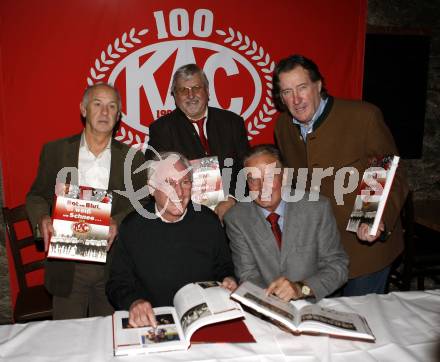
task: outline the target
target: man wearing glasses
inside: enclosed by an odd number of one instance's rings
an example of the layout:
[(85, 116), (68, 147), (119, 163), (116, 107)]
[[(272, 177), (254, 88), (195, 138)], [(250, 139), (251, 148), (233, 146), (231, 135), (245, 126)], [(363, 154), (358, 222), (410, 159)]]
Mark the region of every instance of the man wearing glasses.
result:
[[(249, 146), (243, 118), (232, 112), (208, 106), (209, 96), (209, 84), (206, 76), (202, 69), (195, 64), (187, 64), (177, 69), (173, 77), (171, 92), (175, 100), (176, 110), (158, 119), (150, 126), (149, 135), (149, 146), (158, 151), (176, 151), (183, 154), (189, 159), (199, 159), (206, 156), (218, 156), (220, 168), (232, 166), (232, 171), (229, 194), (234, 195), (238, 171), (242, 168), (242, 159)], [(221, 221), (226, 211), (235, 204), (234, 198), (229, 196), (226, 200), (218, 204), (215, 210)], [(154, 153), (147, 149), (146, 158), (151, 159)]]
[(192, 173), (189, 162), (183, 155), (173, 152), (160, 152), (150, 163), (148, 170), (148, 188), (154, 199), (145, 206), (150, 216), (146, 218), (134, 212), (127, 217), (121, 225), (109, 279), (106, 288), (108, 298), (116, 309), (129, 310), (129, 324), (134, 327), (149, 325), (157, 326), (152, 308), (172, 305), (174, 293), (188, 283), (209, 280), (221, 281), (223, 286), (232, 291), (237, 287), (233, 274), (233, 266), (224, 231), (218, 219), (212, 211), (202, 205), (200, 212), (195, 212), (191, 199)]

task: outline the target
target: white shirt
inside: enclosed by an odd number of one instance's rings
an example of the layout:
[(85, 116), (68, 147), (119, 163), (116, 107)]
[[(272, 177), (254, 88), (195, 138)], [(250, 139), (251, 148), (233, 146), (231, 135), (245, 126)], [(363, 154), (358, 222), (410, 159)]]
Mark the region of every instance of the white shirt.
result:
[(92, 153), (88, 147), (84, 132), (83, 132), (81, 136), (78, 161), (79, 185), (108, 190), (109, 179), (111, 163), (111, 137), (105, 149), (97, 156)]
[(172, 221), (168, 220), (163, 217), (161, 212), (158, 210), (157, 205), (156, 203), (155, 206), (155, 212), (156, 216), (160, 218), (163, 222), (168, 223), (176, 223), (182, 221), (185, 216), (187, 212), (187, 208), (185, 209), (183, 215), (182, 213), (181, 217), (176, 220)]
[[(206, 126), (207, 124), (208, 108), (206, 108), (205, 112), (203, 117), (200, 118), (206, 117), (203, 125), (203, 131), (206, 139), (208, 139), (207, 136)], [(197, 133), (197, 134), (201, 135), (199, 133), (199, 129), (196, 123), (192, 122), (192, 124), (195, 129)], [(187, 118), (191, 120), (192, 121), (198, 121), (195, 119), (193, 119), (189, 117)]]

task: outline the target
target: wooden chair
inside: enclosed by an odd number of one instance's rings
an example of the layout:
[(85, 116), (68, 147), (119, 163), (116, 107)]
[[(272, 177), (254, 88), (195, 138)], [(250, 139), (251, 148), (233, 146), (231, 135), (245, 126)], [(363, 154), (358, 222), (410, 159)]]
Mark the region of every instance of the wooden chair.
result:
[(26, 274), (40, 269), (44, 268), (44, 259), (30, 262), (25, 264), (21, 255), (21, 249), (36, 244), (33, 236), (18, 239), (15, 226), (19, 222), (26, 222), (30, 225), (24, 204), (13, 208), (3, 208), (3, 213), (10, 246), (13, 257), (19, 288), (15, 308), (13, 313), (15, 322), (26, 322), (34, 320), (52, 319), (52, 298), (43, 285), (33, 286), (29, 287), (26, 280)]
[(425, 286), (424, 282), (426, 277), (430, 277), (438, 280), (440, 276), (440, 237), (439, 233), (416, 223), (415, 224), (414, 218), (413, 195), (410, 191), (401, 213), (402, 224), (404, 231), (404, 238), (405, 248), (401, 256), (393, 265), (390, 273), (389, 284), (396, 286), (398, 289), (406, 291), (411, 289), (411, 279), (417, 278), (417, 290), (424, 290)]

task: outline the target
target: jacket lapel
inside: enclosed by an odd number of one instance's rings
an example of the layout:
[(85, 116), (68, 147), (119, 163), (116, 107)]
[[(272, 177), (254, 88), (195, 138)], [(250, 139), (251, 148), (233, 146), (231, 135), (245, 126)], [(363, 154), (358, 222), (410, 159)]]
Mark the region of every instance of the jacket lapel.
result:
[(117, 190), (121, 189), (121, 186), (124, 185), (123, 175), (123, 171), (125, 159), (124, 154), (122, 151), (122, 144), (114, 139), (112, 139), (111, 146), (111, 163), (109, 179), (108, 188), (109, 191)]
[(296, 203), (292, 202), (286, 202), (285, 206), (284, 215), (283, 231), (281, 254), (281, 265), (286, 262), (287, 257), (290, 255), (291, 250), (295, 244), (297, 237), (297, 231), (302, 226), (298, 225), (300, 219), (295, 215), (296, 211)]
[[(80, 146), (81, 134), (70, 137), (67, 141), (64, 148), (63, 153), (63, 163), (64, 167), (71, 167), (76, 168), (77, 172), (77, 176), (79, 177), (78, 172), (78, 168), (79, 150)], [(72, 176), (69, 172), (66, 179), (66, 183), (72, 183)]]
[[(177, 141), (183, 144), (187, 143), (189, 145), (181, 148), (192, 153), (184, 155), (191, 159), (200, 158), (204, 156), (205, 152), (200, 140), (199, 136), (196, 131), (194, 127), (183, 112), (179, 109), (176, 109), (177, 115), (178, 127), (182, 133)], [(208, 137), (208, 144), (209, 142), (209, 135)]]
[(210, 149), (211, 154), (216, 155), (223, 154), (221, 151), (221, 143), (218, 138), (220, 134), (223, 134), (217, 130), (217, 126), (218, 122), (217, 123), (216, 115), (212, 108), (208, 107), (208, 115), (206, 127), (207, 132), (208, 142)]
[(249, 218), (255, 222), (254, 228), (255, 228), (258, 241), (269, 253), (273, 255), (279, 260), (280, 256), (280, 250), (278, 249), (276, 240), (269, 223), (264, 217), (261, 211), (256, 204), (252, 201), (251, 214)]

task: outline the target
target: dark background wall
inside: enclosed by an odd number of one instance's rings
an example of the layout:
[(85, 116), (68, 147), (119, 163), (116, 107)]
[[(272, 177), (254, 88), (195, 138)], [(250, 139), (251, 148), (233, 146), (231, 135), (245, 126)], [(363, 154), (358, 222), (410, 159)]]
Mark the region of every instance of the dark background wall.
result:
[[(368, 0), (368, 16), (367, 21), (370, 28), (381, 27), (391, 27), (404, 33), (430, 33), (431, 41), (428, 71), (428, 82), (427, 86), (424, 131), (422, 157), (418, 159), (404, 160), (408, 175), (410, 186), (414, 190), (416, 199), (440, 199), (440, 1), (406, 0)], [(402, 81), (401, 86), (405, 88), (405, 73), (401, 73)], [(412, 89), (408, 87), (407, 91), (412, 93)], [(412, 72), (411, 67), (407, 72)]]

